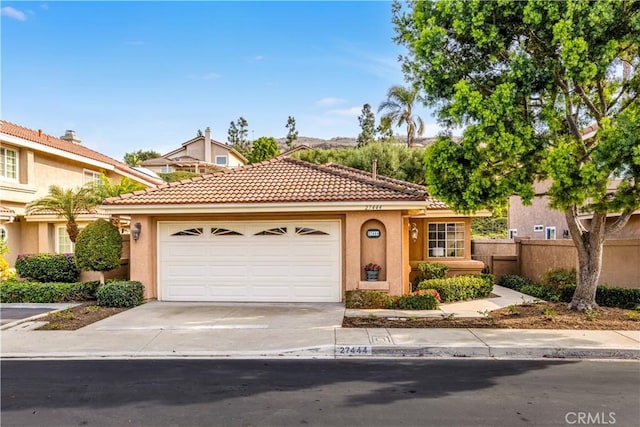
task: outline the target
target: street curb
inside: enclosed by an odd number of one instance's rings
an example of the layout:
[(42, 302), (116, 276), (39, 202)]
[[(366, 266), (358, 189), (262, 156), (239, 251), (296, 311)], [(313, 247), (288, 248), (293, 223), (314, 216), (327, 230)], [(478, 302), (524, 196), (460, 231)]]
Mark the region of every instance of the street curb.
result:
[[(40, 319), (54, 313), (66, 310), (66, 309), (80, 305), (80, 303), (70, 303), (65, 306), (67, 307), (57, 308), (51, 308), (51, 310), (44, 313), (37, 314), (26, 318), (16, 320), (12, 322), (0, 326), (1, 331), (8, 330), (19, 325), (23, 323)], [(14, 308), (39, 308), (28, 304), (19, 304)], [(47, 308), (46, 306), (41, 308)], [(24, 305), (24, 307), (20, 306)]]
[(640, 360), (640, 350), (634, 349), (557, 348), (479, 347), (439, 347), (417, 346), (412, 347), (372, 346), (370, 354), (361, 354), (347, 355), (337, 354), (336, 350), (339, 346), (328, 345), (318, 347), (283, 349), (279, 350), (226, 352), (214, 351), (166, 351), (150, 352), (138, 351), (116, 352), (61, 352), (39, 353), (11, 353), (1, 355), (0, 360), (54, 360), (58, 359), (81, 360), (164, 359), (333, 359), (337, 360), (360, 359), (374, 360), (379, 359), (401, 359), (405, 358), (426, 359), (483, 359), (506, 360), (547, 360), (551, 359), (590, 360)]

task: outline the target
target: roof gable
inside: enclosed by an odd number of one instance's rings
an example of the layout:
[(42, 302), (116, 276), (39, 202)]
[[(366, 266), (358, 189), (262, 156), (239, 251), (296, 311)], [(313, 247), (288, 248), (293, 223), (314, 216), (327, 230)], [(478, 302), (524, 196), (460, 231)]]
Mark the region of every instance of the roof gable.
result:
[(114, 171), (121, 175), (125, 174), (138, 181), (148, 185), (155, 185), (162, 182), (154, 178), (133, 169), (128, 165), (82, 145), (63, 140), (44, 133), (40, 130), (37, 131), (2, 120), (0, 120), (0, 132), (4, 134), (8, 135), (28, 141), (47, 147), (65, 152), (89, 160), (103, 163), (112, 166)]
[(369, 201), (374, 202), (420, 202), (431, 208), (446, 208), (445, 204), (429, 196), (425, 188), (415, 184), (380, 176), (375, 178), (369, 173), (337, 165), (318, 165), (286, 157), (277, 157), (260, 163), (168, 184), (117, 197), (107, 199), (104, 205), (174, 205), (285, 203), (316, 202), (326, 203), (337, 202)]
[[(184, 151), (188, 145), (200, 142), (205, 143), (205, 136), (197, 136), (187, 141), (182, 143), (180, 148), (178, 148), (162, 156), (157, 159), (168, 159), (173, 160), (173, 156)], [(212, 139), (211, 138), (210, 142), (215, 145), (226, 150), (234, 155), (243, 162), (246, 163), (249, 161), (243, 155), (231, 146)]]

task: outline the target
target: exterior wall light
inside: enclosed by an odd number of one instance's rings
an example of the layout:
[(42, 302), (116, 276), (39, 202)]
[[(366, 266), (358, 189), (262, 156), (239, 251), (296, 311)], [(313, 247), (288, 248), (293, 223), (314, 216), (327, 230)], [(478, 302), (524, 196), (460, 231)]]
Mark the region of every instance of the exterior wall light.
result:
[(134, 241), (136, 241), (139, 239), (142, 226), (140, 222), (138, 222), (134, 224), (134, 225), (131, 229), (131, 235)]
[(412, 238), (412, 242), (417, 242), (419, 235), (419, 231), (417, 227), (416, 223), (411, 223), (410, 226), (410, 231), (409, 229), (411, 240)]

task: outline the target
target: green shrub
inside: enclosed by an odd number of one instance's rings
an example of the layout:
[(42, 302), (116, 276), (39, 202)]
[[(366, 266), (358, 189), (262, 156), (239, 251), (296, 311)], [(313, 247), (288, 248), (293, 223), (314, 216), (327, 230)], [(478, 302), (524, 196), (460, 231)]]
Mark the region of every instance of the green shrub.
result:
[(425, 263), (419, 263), (417, 266), (417, 272), (414, 280), (412, 283), (412, 290), (416, 290), (419, 283), (425, 280), (434, 279), (445, 278), (450, 268), (447, 265), (439, 263), (431, 263), (427, 262)]
[(527, 295), (540, 299), (551, 301), (559, 301), (558, 294), (553, 289), (547, 286), (539, 284), (534, 283), (530, 283), (521, 287), (519, 291)]
[(541, 283), (556, 290), (564, 286), (571, 285), (575, 285), (577, 282), (577, 274), (575, 269), (549, 269), (542, 278)]
[[(596, 303), (601, 306), (608, 307), (612, 307), (626, 309), (634, 309), (640, 302), (640, 288), (630, 288), (612, 287), (601, 285), (597, 287), (596, 294)], [(559, 289), (559, 300), (565, 302), (570, 302), (576, 289), (576, 285), (567, 285)]]
[(459, 276), (449, 278), (433, 279), (422, 281), (418, 286), (418, 290), (429, 289), (434, 289), (438, 291), (443, 302), (451, 302), (470, 299), (481, 298), (489, 296), (493, 287), (493, 279), (489, 280), (485, 277), (473, 276)]
[(9, 280), (0, 283), (0, 302), (5, 303), (56, 303), (74, 301), (85, 301), (95, 299), (96, 290), (98, 285), (98, 282), (68, 283), (47, 283), (35, 282), (13, 281)]
[(388, 308), (407, 310), (434, 310), (438, 308), (438, 300), (433, 292), (416, 291), (418, 292), (393, 298)]
[(142, 304), (143, 301), (144, 287), (140, 282), (132, 281), (114, 281), (99, 286), (96, 293), (97, 304), (101, 306), (116, 307), (133, 307)]
[(15, 265), (17, 273), (23, 278), (40, 282), (65, 282), (69, 283), (76, 282), (79, 276), (79, 272), (72, 254), (57, 254), (42, 253), (38, 254), (24, 254), (18, 255)]
[[(109, 222), (103, 219), (98, 219), (85, 227), (78, 236), (75, 248), (76, 262), (79, 268), (85, 271), (97, 271), (102, 272), (112, 270), (120, 266), (120, 260), (122, 252), (122, 238), (117, 228)], [(105, 282), (102, 277), (101, 282)]]
[(534, 283), (528, 278), (516, 275), (504, 275), (498, 280), (497, 285), (518, 291), (524, 286)]
[(345, 304), (346, 308), (363, 309), (383, 309), (389, 306), (391, 299), (387, 294), (378, 291), (358, 290), (351, 290), (345, 292)]

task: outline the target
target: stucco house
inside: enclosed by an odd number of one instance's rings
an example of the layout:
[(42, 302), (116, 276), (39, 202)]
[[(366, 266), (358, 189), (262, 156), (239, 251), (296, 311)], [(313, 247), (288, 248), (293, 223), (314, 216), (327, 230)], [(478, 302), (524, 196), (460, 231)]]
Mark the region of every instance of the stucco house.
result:
[[(422, 186), (332, 164), (318, 165), (282, 156), (264, 162), (173, 183), (105, 200), (101, 208), (109, 214), (130, 216), (132, 229), (138, 230), (138, 238), (130, 243), (130, 277), (145, 284), (145, 297), (168, 301), (340, 302), (346, 289), (374, 289), (397, 295), (409, 292), (411, 270), (421, 261), (441, 262), (449, 265), (453, 274), (479, 272), (484, 264), (471, 259), (470, 217), (456, 214), (443, 203), (431, 197)], [(382, 267), (378, 281), (368, 282), (363, 267), (369, 263), (376, 263)]]
[(215, 172), (223, 168), (233, 168), (247, 164), (247, 159), (240, 153), (232, 147), (220, 142), (216, 141), (211, 138), (211, 131), (208, 126), (203, 135), (199, 135), (181, 144), (181, 147), (166, 154), (160, 157), (143, 161), (140, 165), (156, 173), (166, 173), (180, 171), (185, 171), (199, 173), (210, 173)]
[[(127, 177), (146, 186), (153, 186), (163, 181), (140, 172), (123, 163), (90, 149), (82, 144), (73, 131), (69, 131), (59, 138), (3, 120), (0, 123), (0, 234), (7, 242), (9, 253), (6, 258), (12, 266), (18, 253), (64, 253), (73, 252), (73, 245), (66, 232), (65, 221), (52, 212), (27, 215), (24, 209), (29, 202), (47, 195), (50, 185), (58, 185), (64, 188), (76, 188), (100, 179), (101, 174), (105, 174), (112, 182), (117, 183), (123, 177)], [(78, 224), (80, 228), (98, 218), (107, 218), (108, 214), (98, 209), (78, 215)]]
[[(524, 205), (520, 196), (513, 196), (509, 198), (508, 213), (508, 220), (509, 238), (513, 239), (515, 237), (544, 240), (567, 239), (571, 238), (564, 213), (549, 207), (549, 197), (545, 194), (552, 182), (548, 180), (534, 184), (535, 196), (532, 201), (531, 205)], [(612, 239), (640, 239), (640, 210), (636, 210), (629, 220), (625, 227), (610, 237)], [(581, 219), (588, 227), (592, 214), (585, 212), (580, 215)], [(620, 213), (610, 213), (607, 222), (614, 222)], [(619, 181), (612, 180), (609, 185), (613, 190)]]

